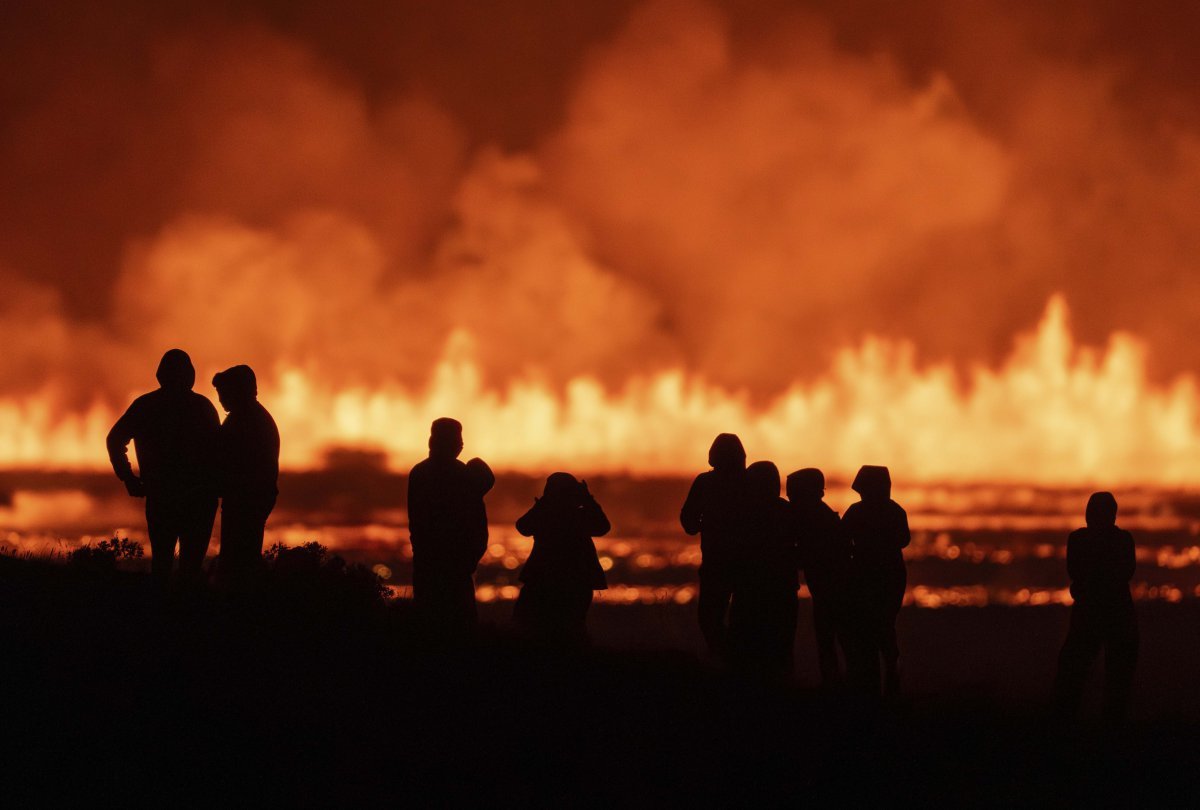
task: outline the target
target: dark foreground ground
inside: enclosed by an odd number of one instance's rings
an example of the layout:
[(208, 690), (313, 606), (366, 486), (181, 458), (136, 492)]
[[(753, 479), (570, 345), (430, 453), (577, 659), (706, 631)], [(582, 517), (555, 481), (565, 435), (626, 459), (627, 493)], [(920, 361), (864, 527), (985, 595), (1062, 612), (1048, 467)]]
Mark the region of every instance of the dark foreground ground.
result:
[(499, 626), (487, 626), (471, 644), (432, 643), (421, 631), (407, 603), (377, 600), (369, 582), (323, 559), (280, 566), (253, 597), (206, 593), (188, 602), (156, 599), (142, 576), (105, 568), (0, 558), (0, 636), (5, 806), (94, 804), (355, 806), (382, 805), (738, 805), (968, 802), (974, 805), (1114, 805), (1155, 801), (1194, 805), (1200, 796), (1200, 713), (1195, 680), (1200, 671), (1200, 605), (1145, 605), (1138, 714), (1131, 727), (1114, 733), (1092, 725), (1057, 729), (1044, 714), (1042, 697), (1066, 615), (1061, 608), (972, 609), (907, 612), (900, 618), (907, 662), (905, 700), (883, 709), (804, 687), (769, 688), (717, 671), (689, 652), (652, 650), (636, 638), (669, 638), (685, 608), (607, 606), (595, 610), (592, 627), (599, 640), (625, 639), (624, 648), (560, 654), (528, 645)]

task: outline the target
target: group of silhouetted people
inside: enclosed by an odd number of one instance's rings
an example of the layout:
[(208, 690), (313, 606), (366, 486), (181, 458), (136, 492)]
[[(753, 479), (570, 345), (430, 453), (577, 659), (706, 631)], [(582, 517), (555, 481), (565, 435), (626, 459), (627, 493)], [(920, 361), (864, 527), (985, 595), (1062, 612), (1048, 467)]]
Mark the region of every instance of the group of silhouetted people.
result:
[(679, 516), (683, 530), (701, 537), (699, 624), (713, 657), (772, 678), (792, 674), (799, 574), (802, 570), (810, 592), (822, 681), (829, 685), (843, 680), (867, 690), (892, 694), (898, 689), (898, 650), (894, 625), (903, 597), (907, 577), (902, 552), (910, 537), (905, 511), (890, 498), (890, 479), (887, 467), (863, 466), (851, 487), (862, 497), (842, 518), (824, 502), (825, 478), (820, 470), (806, 467), (787, 476), (787, 500), (780, 497), (781, 481), (777, 467), (767, 460), (746, 465), (746, 454), (738, 436), (721, 433), (713, 443), (708, 457), (712, 469), (696, 477)]
[[(156, 373), (160, 388), (135, 399), (108, 434), (107, 447), (114, 470), (132, 497), (145, 497), (153, 579), (164, 588), (170, 579), (176, 544), (179, 548), (179, 581), (185, 587), (195, 586), (200, 580), (218, 505), (222, 508), (218, 573), (223, 581), (233, 584), (252, 575), (261, 558), (265, 525), (277, 497), (280, 439), (274, 420), (257, 399), (257, 380), (250, 366), (236, 365), (215, 375), (212, 382), (227, 417), (222, 424), (209, 398), (194, 392), (195, 370), (187, 353), (175, 348), (164, 353)], [(136, 475), (126, 453), (129, 442), (133, 441), (139, 468)]]
[[(868, 694), (890, 696), (899, 690), (899, 655), (895, 625), (907, 586), (903, 550), (911, 540), (906, 511), (892, 499), (888, 468), (863, 465), (851, 487), (861, 497), (841, 516), (824, 502), (825, 478), (818, 468), (799, 469), (787, 476), (784, 500), (778, 467), (770, 461), (748, 463), (739, 437), (720, 433), (709, 448), (709, 470), (695, 477), (679, 516), (684, 532), (700, 536), (698, 623), (713, 658), (772, 680), (791, 675), (801, 572), (809, 590), (821, 678), (827, 686), (843, 682)], [(265, 524), (277, 500), (280, 440), (274, 420), (258, 400), (254, 371), (239, 364), (215, 375), (212, 382), (227, 416), (222, 424), (208, 398), (194, 392), (195, 372), (187, 353), (174, 348), (164, 355), (156, 372), (160, 388), (136, 399), (113, 427), (106, 442), (114, 469), (132, 497), (145, 497), (153, 580), (166, 587), (178, 543), (180, 583), (191, 587), (200, 581), (218, 504), (222, 507), (218, 576), (229, 584), (251, 576), (261, 561)], [(463, 448), (462, 424), (444, 417), (431, 423), (428, 457), (413, 467), (407, 481), (415, 605), (431, 628), (454, 637), (477, 624), (474, 572), (489, 544), (485, 498), (496, 478), (482, 459), (458, 460)], [(1076, 715), (1088, 671), (1101, 650), (1105, 653), (1105, 705), (1108, 718), (1121, 720), (1129, 702), (1139, 636), (1129, 586), (1135, 566), (1133, 536), (1116, 526), (1117, 500), (1108, 492), (1096, 492), (1086, 505), (1087, 526), (1069, 535), (1068, 568), (1074, 605), (1054, 689), (1056, 706), (1063, 715)], [(516, 523), (517, 532), (534, 539), (512, 615), (517, 626), (533, 636), (561, 643), (586, 642), (586, 618), (595, 591), (608, 587), (593, 540), (609, 532), (610, 522), (584, 482), (563, 471), (547, 478), (543, 493)], [(133, 440), (140, 472), (135, 474), (126, 453)]]
[[(428, 457), (413, 467), (408, 478), (408, 513), (413, 562), (413, 600), (427, 626), (452, 638), (470, 630), (477, 620), (473, 574), (488, 545), (488, 523), (484, 498), (496, 480), (488, 465), (478, 457), (464, 463), (458, 457), (464, 448), (461, 423), (442, 417), (431, 424)], [(586, 616), (595, 590), (606, 589), (606, 582), (592, 538), (608, 533), (610, 522), (583, 482), (563, 471), (548, 476), (542, 496), (516, 523), (517, 531), (534, 539), (532, 551), (520, 574), (522, 587), (514, 608), (514, 622), (531, 635), (559, 643), (579, 643), (586, 640)]]

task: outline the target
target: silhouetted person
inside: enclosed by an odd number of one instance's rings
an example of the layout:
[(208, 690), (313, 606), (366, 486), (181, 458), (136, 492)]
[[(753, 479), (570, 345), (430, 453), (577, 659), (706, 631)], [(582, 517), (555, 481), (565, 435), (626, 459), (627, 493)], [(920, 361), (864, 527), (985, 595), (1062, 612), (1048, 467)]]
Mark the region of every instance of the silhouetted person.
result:
[(839, 645), (848, 663), (853, 652), (849, 616), (852, 581), (852, 560), (850, 543), (843, 533), (838, 513), (824, 502), (825, 479), (820, 469), (806, 468), (791, 473), (787, 479), (787, 496), (793, 512), (797, 534), (797, 564), (804, 570), (805, 580), (811, 595), (814, 627), (822, 683), (827, 686), (842, 681), (838, 652)]
[(463, 630), (473, 626), (477, 619), (473, 574), (487, 546), (488, 530), (484, 496), (494, 485), (494, 475), (481, 459), (473, 459), (465, 464), (457, 459), (463, 448), (462, 425), (454, 419), (440, 418), (432, 422), (428, 458), (415, 465), (409, 474), (407, 504), (413, 559), (413, 599), (426, 620), (444, 630)]
[(786, 678), (792, 674), (797, 613), (796, 529), (791, 507), (780, 495), (780, 476), (776, 465), (768, 461), (752, 463), (746, 470), (745, 536), (739, 549), (729, 628), (729, 656), (739, 668), (770, 678)]
[[(217, 493), (213, 478), (213, 450), (219, 424), (216, 410), (207, 398), (192, 391), (196, 373), (187, 353), (173, 348), (163, 355), (156, 374), (160, 388), (137, 398), (112, 428), (106, 440), (112, 466), (132, 497), (146, 497), (147, 528), (151, 549), (152, 578), (162, 587), (169, 581), (177, 541), (180, 549), (179, 577), (185, 583), (194, 584), (199, 580), (210, 539), (217, 506)], [(127, 455), (127, 445), (133, 440), (140, 474), (134, 473)]]
[(237, 365), (215, 375), (212, 381), (222, 406), (228, 414), (219, 431), (217, 444), (222, 516), (218, 565), (221, 578), (227, 582), (241, 579), (255, 572), (260, 565), (266, 521), (276, 502), (279, 465), (280, 436), (273, 418), (257, 399), (256, 375), (248, 365)]
[(1138, 630), (1129, 582), (1135, 571), (1134, 541), (1131, 533), (1116, 526), (1118, 504), (1110, 492), (1096, 492), (1091, 495), (1086, 506), (1086, 527), (1073, 531), (1068, 537), (1067, 564), (1073, 603), (1068, 634), (1061, 651), (1055, 687), (1057, 708), (1064, 717), (1072, 719), (1077, 716), (1086, 679), (1092, 664), (1103, 649), (1105, 656), (1104, 711), (1107, 721), (1119, 723), (1126, 717), (1138, 651)]
[(853, 548), (855, 631), (863, 645), (863, 652), (850, 667), (852, 679), (861, 687), (877, 694), (880, 686), (880, 662), (883, 668), (883, 690), (885, 695), (894, 695), (899, 689), (898, 659), (899, 653), (895, 630), (895, 621), (901, 607), (906, 585), (906, 569), (902, 551), (911, 542), (906, 512), (891, 497), (891, 480), (886, 466), (862, 466), (851, 487), (862, 499), (848, 508), (842, 519), (842, 527)]
[(688, 535), (700, 534), (702, 559), (699, 572), (698, 620), (710, 653), (719, 658), (726, 655), (727, 618), (733, 590), (737, 555), (744, 533), (745, 451), (737, 435), (724, 433), (717, 436), (711, 445), (708, 460), (712, 469), (697, 476), (690, 489), (680, 514), (681, 526)]
[(607, 589), (606, 578), (598, 558), (593, 538), (607, 534), (611, 526), (602, 509), (590, 493), (585, 482), (578, 481), (568, 473), (558, 472), (548, 476), (542, 497), (515, 523), (518, 533), (535, 538), (532, 551), (520, 574), (523, 586), (514, 607), (514, 618), (523, 628), (543, 638), (568, 642), (586, 642), (586, 615), (593, 599), (593, 591)]

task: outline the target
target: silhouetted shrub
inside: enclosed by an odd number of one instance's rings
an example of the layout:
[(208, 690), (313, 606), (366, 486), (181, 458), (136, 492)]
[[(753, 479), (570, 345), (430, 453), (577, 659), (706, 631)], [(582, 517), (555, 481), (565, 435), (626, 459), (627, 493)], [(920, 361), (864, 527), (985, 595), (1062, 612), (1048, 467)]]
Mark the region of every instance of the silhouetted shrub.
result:
[(382, 604), (389, 591), (379, 576), (362, 564), (350, 564), (316, 541), (293, 547), (280, 543), (269, 547), (263, 554), (267, 582), (270, 588), (281, 595), (323, 606), (334, 604), (341, 607), (368, 607)]
[(69, 562), (74, 565), (91, 568), (110, 570), (115, 569), (118, 560), (139, 559), (143, 557), (143, 547), (138, 543), (126, 537), (114, 537), (109, 540), (104, 540), (93, 546), (89, 542), (69, 554)]

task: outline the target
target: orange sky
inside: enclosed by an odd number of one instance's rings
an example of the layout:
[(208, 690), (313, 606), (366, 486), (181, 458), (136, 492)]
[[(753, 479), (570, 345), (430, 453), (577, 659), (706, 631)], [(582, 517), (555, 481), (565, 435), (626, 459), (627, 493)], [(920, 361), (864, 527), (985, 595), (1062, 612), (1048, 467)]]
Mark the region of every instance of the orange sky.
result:
[(8, 343), (0, 361), (0, 401), (40, 396), (77, 415), (99, 399), (110, 408), (149, 384), (158, 355), (173, 344), (189, 349), (203, 370), (249, 361), (269, 387), (296, 371), (332, 390), (422, 391), (455, 333), (469, 332), (485, 390), (535, 378), (551, 388), (584, 376), (618, 393), (628, 381), (680, 370), (765, 407), (792, 387), (827, 377), (838, 355), (870, 335), (911, 344), (924, 362), (999, 367), (1056, 293), (1063, 293), (1077, 339), (1099, 346), (1118, 329), (1145, 341), (1151, 382), (1163, 384), (1195, 367), (1200, 245), (1200, 59), (1190, 41), (1200, 15), (1187, 3), (961, 3), (525, 2), (484, 4), (446, 3), (183, 3), (8, 5), (0, 13), (0, 314)]

